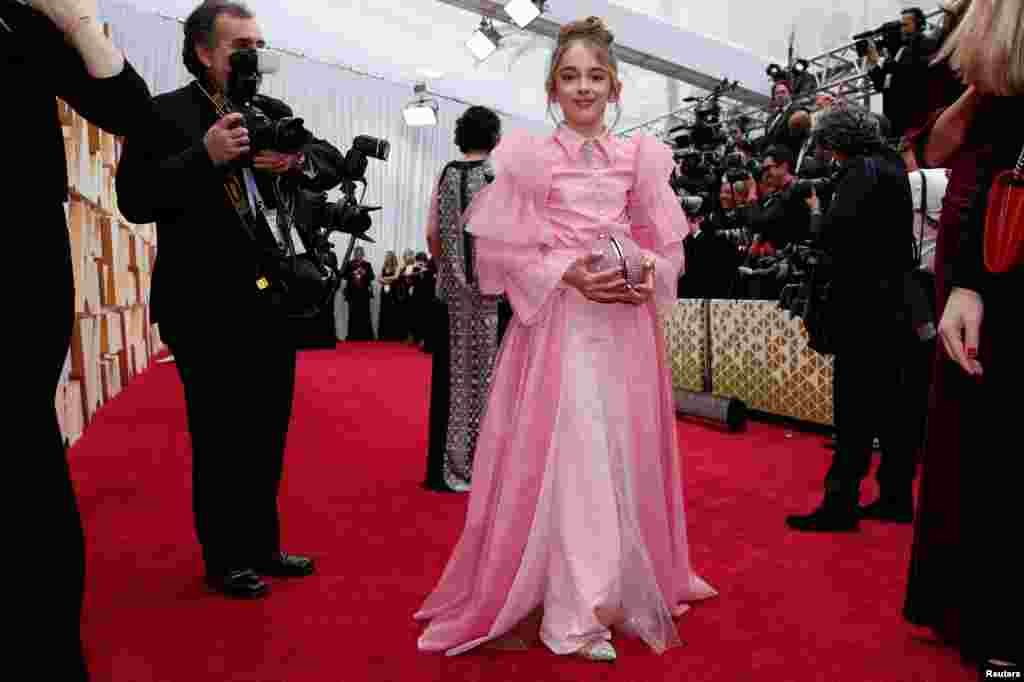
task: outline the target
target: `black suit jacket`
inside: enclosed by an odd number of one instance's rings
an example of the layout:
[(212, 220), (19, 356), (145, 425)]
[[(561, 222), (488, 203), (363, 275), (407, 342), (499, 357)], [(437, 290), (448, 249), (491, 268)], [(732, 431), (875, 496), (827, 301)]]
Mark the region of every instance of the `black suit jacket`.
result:
[(162, 331), (176, 333), (190, 328), (195, 324), (207, 324), (217, 311), (244, 314), (258, 302), (259, 252), (227, 197), (224, 186), (226, 169), (215, 167), (204, 145), (204, 137), (219, 115), (195, 82), (178, 90), (154, 97), (146, 125), (126, 140), (116, 179), (120, 212), (133, 223), (156, 223), (158, 247), (151, 290), (151, 318), (162, 325)]
[(824, 216), (816, 217), (814, 229), (833, 258), (833, 300), (840, 323), (853, 340), (861, 334), (883, 333), (875, 324), (899, 323), (905, 311), (905, 275), (915, 267), (913, 224), (913, 203), (905, 166), (897, 155), (881, 154), (852, 157), (842, 168), (833, 201)]
[(755, 233), (760, 233), (778, 249), (784, 248), (792, 242), (807, 240), (810, 235), (810, 211), (805, 201), (795, 194), (790, 186), (783, 190), (769, 195), (761, 202), (749, 209), (748, 221), (751, 228)]
[(929, 79), (929, 62), (937, 47), (932, 39), (921, 39), (907, 45), (894, 57), (886, 60), (883, 64), (869, 69), (868, 75), (876, 90), (883, 94), (882, 102), (883, 114), (889, 121), (891, 126), (891, 137), (896, 138), (902, 137), (909, 129), (922, 125), (932, 111), (922, 110), (921, 103), (928, 101)]
[(782, 114), (774, 113), (769, 120), (764, 135), (759, 142), (758, 149), (760, 154), (764, 154), (769, 147), (775, 145), (782, 145), (791, 150), (795, 159), (798, 154), (803, 140), (799, 135), (790, 129), (789, 121), (795, 112), (808, 110), (800, 106), (790, 105)]
[[(255, 285), (261, 274), (262, 247), (253, 241), (227, 197), (224, 186), (227, 167), (215, 167), (205, 147), (204, 136), (218, 118), (217, 111), (195, 81), (185, 87), (154, 97), (146, 124), (127, 140), (117, 175), (119, 207), (126, 218), (137, 223), (157, 223), (158, 248), (151, 293), (151, 315), (165, 333), (186, 332), (200, 325), (207, 328), (212, 320), (259, 314), (265, 295)], [(316, 140), (306, 149), (307, 165), (297, 182), (309, 190), (324, 191), (340, 182), (337, 170), (342, 160), (341, 153), (323, 140)], [(273, 195), (266, 180), (257, 175), (262, 197), (271, 204)]]
[(28, 7), (15, 2), (0, 2), (0, 18), (7, 27), (0, 25), (0, 80), (9, 99), (0, 108), (0, 129), (4, 134), (4, 156), (12, 165), (4, 175), (3, 197), (15, 198), (28, 208), (32, 201), (62, 203), (68, 196), (67, 166), (63, 138), (57, 115), (56, 97), (63, 99), (87, 120), (109, 132), (120, 135), (128, 134), (134, 124), (143, 118), (149, 106), (150, 94), (145, 83), (127, 61), (121, 73), (111, 78), (97, 79), (90, 76), (79, 53), (66, 42), (63, 35), (47, 17)]

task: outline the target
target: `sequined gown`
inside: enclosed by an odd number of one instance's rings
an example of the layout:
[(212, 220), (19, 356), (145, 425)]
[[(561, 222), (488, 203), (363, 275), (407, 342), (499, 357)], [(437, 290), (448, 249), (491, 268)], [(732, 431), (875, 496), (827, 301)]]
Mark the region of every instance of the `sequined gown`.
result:
[(436, 297), (447, 307), (447, 339), (438, 343), (434, 365), (431, 418), (427, 487), (457, 491), (468, 490), (471, 482), (473, 458), (490, 384), (494, 361), (498, 347), (498, 317), (497, 298), (480, 293), (472, 250), (472, 238), (462, 230), (462, 213), (493, 173), (486, 161), (452, 161), (442, 172), (431, 203), (430, 219), (440, 238), (441, 252), (437, 265)]

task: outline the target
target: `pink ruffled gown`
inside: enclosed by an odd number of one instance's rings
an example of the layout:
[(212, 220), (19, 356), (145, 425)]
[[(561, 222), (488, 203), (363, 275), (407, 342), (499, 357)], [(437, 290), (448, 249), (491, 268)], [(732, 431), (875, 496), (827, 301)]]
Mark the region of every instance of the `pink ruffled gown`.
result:
[[(501, 346), (475, 457), (472, 488), (464, 531), (437, 586), (415, 617), (429, 622), (418, 643), (420, 650), (458, 654), (508, 633), (537, 608), (543, 608), (540, 638), (556, 654), (568, 654), (612, 635), (595, 609), (616, 610), (623, 629), (644, 639), (657, 653), (680, 643), (673, 617), (683, 613), (691, 602), (716, 595), (715, 590), (693, 572), (689, 557), (670, 377), (656, 315), (656, 304), (674, 301), (689, 226), (668, 183), (672, 162), (670, 149), (650, 138), (618, 139), (606, 136), (590, 143), (564, 125), (545, 140), (509, 133), (495, 152), (496, 180), (476, 197), (465, 216), (467, 229), (477, 237), (478, 276), (483, 293), (507, 293), (516, 313)], [(602, 231), (628, 235), (656, 257), (656, 300), (645, 306), (593, 303), (560, 280), (571, 261), (586, 254)]]

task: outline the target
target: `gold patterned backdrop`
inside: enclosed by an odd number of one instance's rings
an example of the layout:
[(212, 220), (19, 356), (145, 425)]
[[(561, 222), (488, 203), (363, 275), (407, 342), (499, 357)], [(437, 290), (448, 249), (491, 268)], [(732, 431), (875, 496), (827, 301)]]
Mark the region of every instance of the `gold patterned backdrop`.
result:
[[(833, 424), (832, 401), (833, 358), (818, 354), (807, 347), (807, 334), (800, 320), (781, 310), (775, 301), (750, 301), (712, 300), (710, 304), (711, 330), (712, 392), (716, 395), (740, 398), (751, 409), (825, 425)], [(702, 391), (704, 352), (703, 320), (700, 301), (682, 299), (677, 305), (663, 311), (665, 331), (675, 387)]]
[(704, 390), (704, 371), (706, 359), (706, 327), (702, 301), (698, 300), (683, 299), (661, 309), (660, 315), (665, 336), (669, 363), (672, 369), (673, 387), (699, 392)]

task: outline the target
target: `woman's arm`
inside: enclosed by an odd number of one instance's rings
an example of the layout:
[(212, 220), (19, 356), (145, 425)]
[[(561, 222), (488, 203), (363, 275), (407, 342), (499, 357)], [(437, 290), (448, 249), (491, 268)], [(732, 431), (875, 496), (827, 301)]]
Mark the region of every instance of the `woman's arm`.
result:
[(433, 188), (428, 213), (426, 235), (427, 242), (431, 256), (436, 259), (440, 257), (441, 253), (441, 244), (439, 230), (439, 190), (440, 178), (436, 178), (433, 184)]
[(40, 76), (53, 84), (54, 94), (64, 100), (82, 116), (99, 127), (114, 134), (125, 135), (148, 114), (150, 93), (147, 85), (126, 60), (121, 52), (105, 34), (97, 16), (95, 0), (32, 0), (29, 4), (35, 11), (29, 24), (41, 71)]
[(968, 132), (976, 118), (981, 98), (973, 84), (961, 96), (958, 100), (940, 115), (928, 135), (924, 145), (924, 163), (930, 167), (942, 167), (964, 143)]

